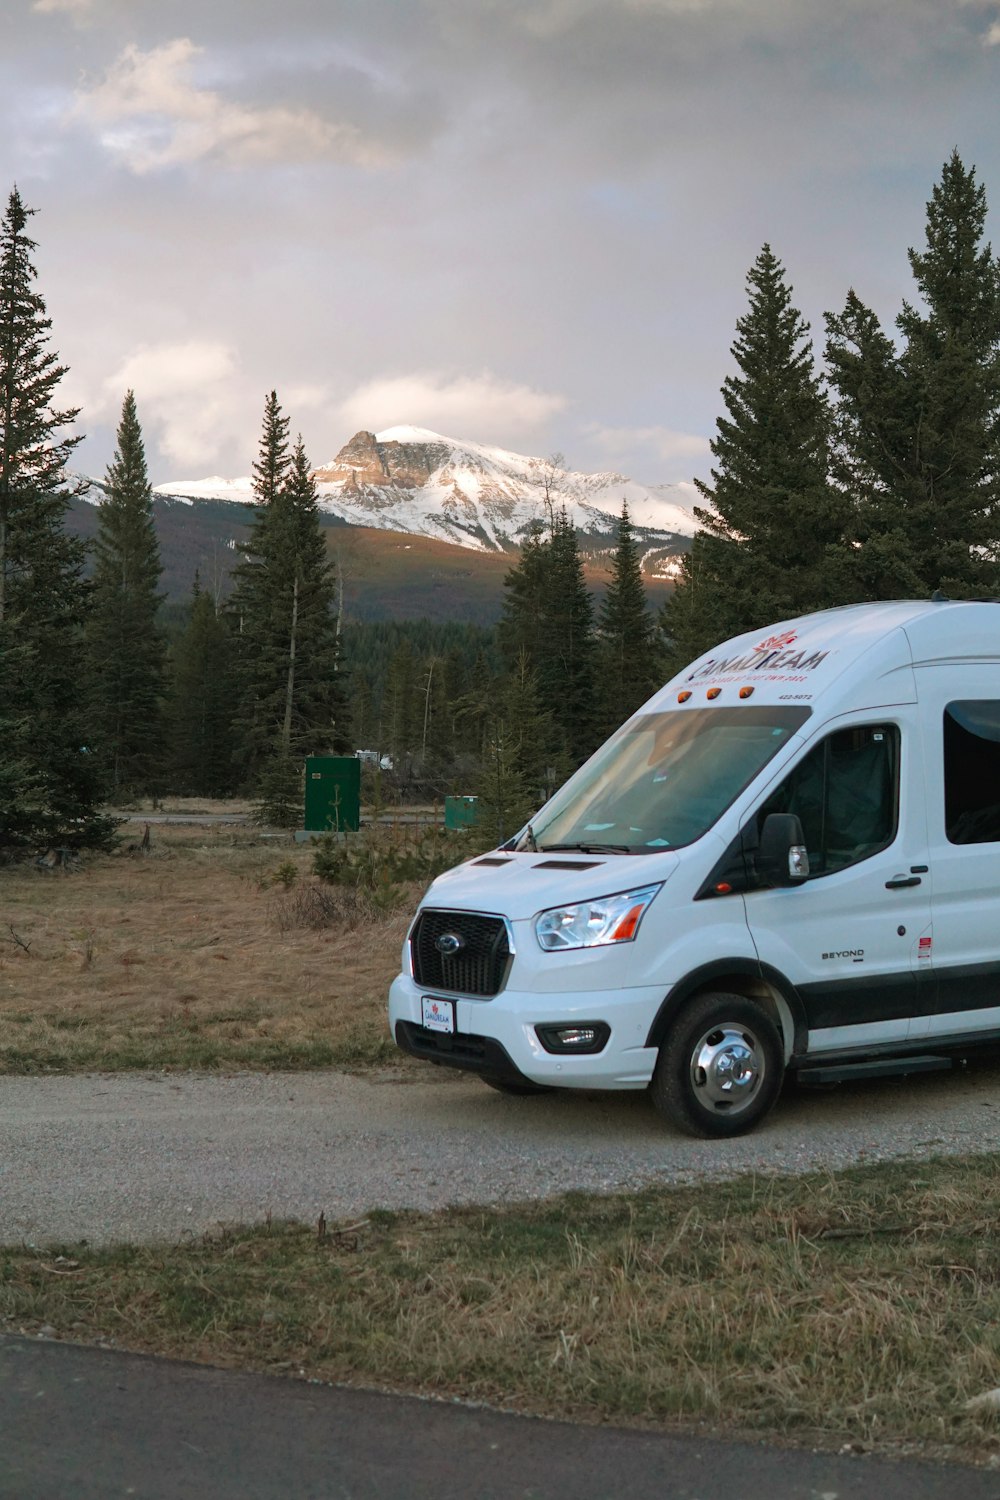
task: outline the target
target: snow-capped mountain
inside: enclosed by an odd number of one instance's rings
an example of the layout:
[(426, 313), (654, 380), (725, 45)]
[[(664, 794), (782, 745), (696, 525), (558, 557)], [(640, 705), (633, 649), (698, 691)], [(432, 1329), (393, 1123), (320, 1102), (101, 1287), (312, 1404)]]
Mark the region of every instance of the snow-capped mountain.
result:
[[(665, 553), (678, 538), (690, 538), (699, 527), (691, 509), (697, 498), (693, 484), (645, 486), (616, 473), (587, 474), (557, 468), (551, 461), (449, 438), (421, 428), (401, 426), (375, 434), (359, 431), (330, 462), (314, 470), (322, 510), (353, 525), (425, 536), (482, 551), (506, 551), (518, 545), (533, 522), (544, 521), (550, 509), (565, 507), (576, 529), (599, 545), (612, 538), (625, 499), (639, 539), (650, 555)], [(251, 479), (213, 479), (179, 480), (156, 486), (156, 495), (189, 501), (210, 500), (252, 504)]]

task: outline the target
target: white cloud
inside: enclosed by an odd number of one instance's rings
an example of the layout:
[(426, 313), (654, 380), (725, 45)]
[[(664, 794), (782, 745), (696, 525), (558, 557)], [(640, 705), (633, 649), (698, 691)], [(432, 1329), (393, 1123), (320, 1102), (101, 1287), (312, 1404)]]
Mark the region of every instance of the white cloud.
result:
[(352, 430), (365, 428), (374, 432), (398, 425), (423, 426), (458, 438), (472, 437), (479, 441), (505, 441), (537, 429), (568, 405), (564, 396), (509, 382), (486, 371), (478, 375), (449, 377), (439, 372), (422, 372), (376, 379), (360, 387), (340, 404), (339, 415)]
[[(125, 391), (133, 389), (148, 449), (152, 439), (163, 458), (178, 469), (198, 472), (215, 462), (219, 452), (235, 442), (246, 447), (249, 412), (254, 409), (245, 378), (241, 378), (233, 348), (221, 340), (196, 340), (140, 346), (125, 358), (117, 369), (102, 381), (95, 399), (88, 406), (87, 415), (116, 425)], [(257, 408), (262, 407), (263, 396), (256, 401)]]
[(40, 13), (64, 13), (74, 16), (82, 16), (88, 14), (93, 6), (93, 0), (34, 0), (33, 10)]
[(983, 38), (984, 45), (991, 46), (1000, 45), (1000, 20), (993, 23), (985, 34)]
[(686, 433), (656, 425), (636, 428), (593, 425), (587, 429), (588, 435), (611, 455), (624, 455), (642, 448), (665, 462), (701, 458), (710, 452), (709, 440), (701, 435)]
[(365, 139), (354, 126), (336, 122), (304, 107), (249, 107), (199, 85), (192, 79), (193, 66), (203, 51), (187, 38), (178, 38), (144, 52), (133, 44), (124, 49), (98, 85), (78, 91), (76, 113), (93, 124), (103, 145), (136, 174), (215, 157), (234, 167), (331, 159), (369, 166), (384, 164), (386, 153)]
[(317, 383), (302, 383), (283, 387), (280, 393), (282, 407), (289, 415), (294, 431), (298, 417), (301, 412), (311, 413), (328, 409), (332, 401), (328, 385)]

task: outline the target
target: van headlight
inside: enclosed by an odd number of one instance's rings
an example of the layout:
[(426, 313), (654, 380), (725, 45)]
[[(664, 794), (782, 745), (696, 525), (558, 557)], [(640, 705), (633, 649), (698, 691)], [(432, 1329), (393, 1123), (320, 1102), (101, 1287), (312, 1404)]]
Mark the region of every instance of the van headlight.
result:
[(645, 911), (662, 886), (661, 883), (572, 905), (550, 909), (539, 914), (535, 920), (536, 937), (543, 951), (557, 951), (626, 942), (634, 939)]

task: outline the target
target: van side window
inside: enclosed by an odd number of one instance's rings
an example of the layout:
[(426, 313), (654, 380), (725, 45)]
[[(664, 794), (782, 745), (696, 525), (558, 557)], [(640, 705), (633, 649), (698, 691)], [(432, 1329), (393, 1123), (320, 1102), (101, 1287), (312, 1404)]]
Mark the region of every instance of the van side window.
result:
[(966, 700), (948, 703), (943, 718), (944, 752), (945, 811), (946, 836), (954, 844), (970, 844), (1000, 841), (1000, 702), (987, 700)]
[(892, 843), (897, 827), (899, 775), (899, 730), (894, 725), (874, 725), (841, 730), (827, 737), (806, 756), (764, 803), (758, 814), (758, 831), (769, 812), (795, 813), (801, 821), (809, 857), (811, 877), (830, 874), (864, 860)]

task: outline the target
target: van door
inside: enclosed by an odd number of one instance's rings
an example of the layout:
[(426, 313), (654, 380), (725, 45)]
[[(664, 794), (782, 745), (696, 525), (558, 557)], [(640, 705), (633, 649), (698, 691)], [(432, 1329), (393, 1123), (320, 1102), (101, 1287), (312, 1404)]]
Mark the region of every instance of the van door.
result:
[(810, 879), (794, 888), (750, 890), (746, 897), (747, 918), (760, 960), (791, 979), (803, 999), (807, 1016), (810, 1054), (898, 1045), (917, 1032), (934, 1002), (929, 960), (930, 900), (922, 754), (915, 705), (838, 721), (838, 726), (814, 744), (756, 812), (758, 831), (770, 812), (791, 812), (801, 820), (810, 862)]
[(937, 993), (935, 1011), (928, 1023), (929, 1036), (984, 1038), (986, 1033), (1000, 1032), (1000, 663), (985, 662), (920, 668), (917, 672), (918, 694), (924, 713), (928, 777), (929, 860), (933, 874), (933, 967)]

